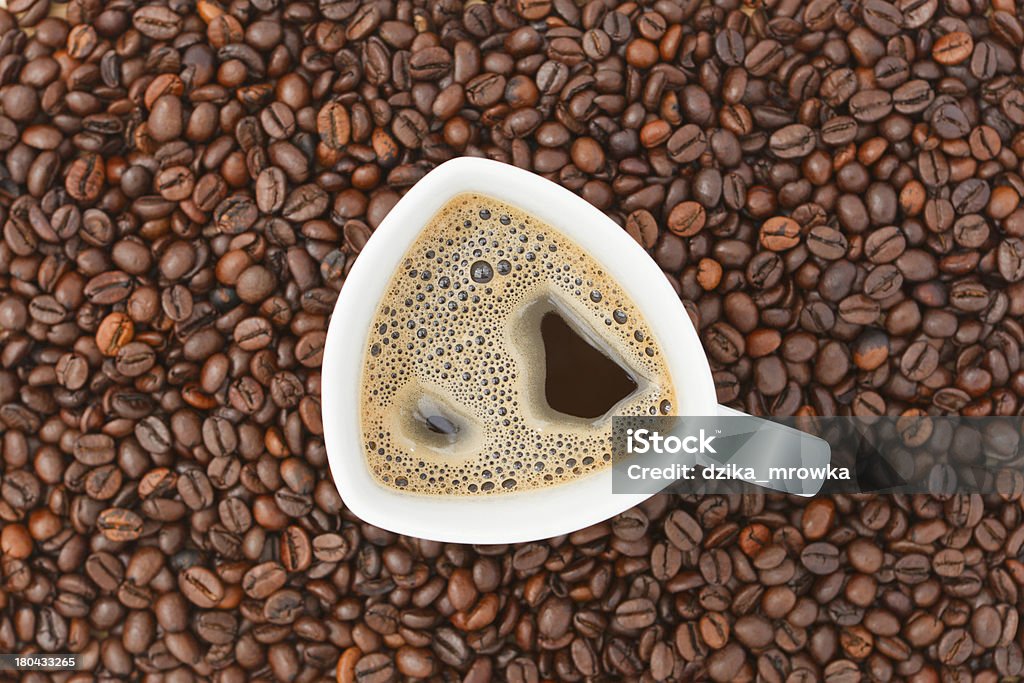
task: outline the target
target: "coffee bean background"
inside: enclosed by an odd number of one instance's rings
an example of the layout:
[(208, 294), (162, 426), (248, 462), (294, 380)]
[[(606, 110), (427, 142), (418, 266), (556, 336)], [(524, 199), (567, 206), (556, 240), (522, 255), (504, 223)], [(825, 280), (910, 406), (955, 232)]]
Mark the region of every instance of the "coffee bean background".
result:
[(319, 401), (326, 323), (346, 274), (369, 237), (404, 191), (438, 163), (458, 155), (486, 155), (545, 175), (605, 211), (649, 252), (682, 297), (712, 360), (720, 398), (754, 414), (1020, 414), (1024, 297), (1024, 91), (1020, 7), (1008, 0), (718, 1), (432, 0), (167, 0), (10, 0), (0, 14), (0, 552), (0, 652), (77, 652), (88, 673), (54, 675), (55, 680), (236, 681), (556, 680), (872, 681), (1013, 680), (1024, 673), (1022, 476), (1006, 476), (992, 496), (655, 497), (640, 507), (570, 536), (515, 546), (468, 547), (400, 537), (362, 523), (347, 512), (328, 475)]

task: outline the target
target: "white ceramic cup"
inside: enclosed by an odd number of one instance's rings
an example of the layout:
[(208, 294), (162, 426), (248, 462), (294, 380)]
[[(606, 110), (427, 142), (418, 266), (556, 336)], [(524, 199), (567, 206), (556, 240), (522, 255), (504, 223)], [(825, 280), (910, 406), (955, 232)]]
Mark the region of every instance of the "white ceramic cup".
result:
[(374, 232), (349, 273), (330, 322), (322, 370), (322, 410), (327, 454), (334, 481), (347, 507), (364, 521), (394, 532), (437, 541), (485, 544), (523, 542), (572, 532), (609, 518), (646, 500), (651, 494), (612, 494), (611, 467), (558, 487), (511, 494), (471, 497), (424, 496), (400, 492), (377, 484), (363, 456), (360, 420), (360, 384), (371, 323), (385, 288), (423, 227), (446, 202), (456, 195), (474, 191), (518, 207), (562, 232), (589, 253), (611, 275), (640, 310), (662, 350), (676, 390), (678, 415), (702, 416), (745, 414), (719, 405), (707, 357), (680, 299), (650, 256), (614, 222), (577, 195), (537, 175), (509, 165), (485, 159), (463, 157), (446, 162), (425, 176), (400, 200)]

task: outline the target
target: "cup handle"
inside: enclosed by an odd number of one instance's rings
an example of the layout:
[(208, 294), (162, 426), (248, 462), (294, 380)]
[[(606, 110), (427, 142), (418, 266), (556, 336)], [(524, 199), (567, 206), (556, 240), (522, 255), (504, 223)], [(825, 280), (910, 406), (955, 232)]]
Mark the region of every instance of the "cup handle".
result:
[[(758, 431), (763, 445), (756, 449), (746, 449), (732, 457), (731, 462), (741, 466), (763, 466), (765, 457), (771, 458), (773, 465), (809, 468), (813, 470), (827, 469), (831, 458), (831, 450), (828, 443), (820, 438), (788, 426), (753, 416), (739, 410), (718, 404), (718, 417), (737, 417), (748, 418), (744, 422), (745, 428)], [(824, 479), (771, 483), (756, 483), (763, 488), (808, 497), (814, 496), (824, 484)], [(728, 434), (732, 429), (726, 428)]]

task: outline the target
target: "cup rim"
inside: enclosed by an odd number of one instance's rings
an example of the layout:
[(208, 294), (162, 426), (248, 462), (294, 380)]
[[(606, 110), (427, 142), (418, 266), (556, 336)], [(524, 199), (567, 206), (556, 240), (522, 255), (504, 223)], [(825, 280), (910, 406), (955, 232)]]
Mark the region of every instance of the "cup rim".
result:
[(359, 406), (364, 354), (379, 297), (426, 222), (453, 196), (474, 191), (515, 206), (551, 225), (587, 251), (618, 283), (643, 314), (653, 336), (658, 339), (677, 394), (679, 415), (717, 415), (718, 405), (709, 363), (697, 334), (673, 287), (645, 250), (608, 217), (574, 193), (542, 177), (516, 167), (488, 159), (459, 157), (436, 167), (407, 192), (375, 230), (352, 267), (339, 294), (329, 325), (322, 366), (321, 401), (328, 462), (336, 486), (347, 508), (364, 521), (393, 532), (444, 542), (481, 543), (525, 542), (569, 533), (603, 521), (648, 499), (652, 494), (612, 494), (611, 467), (569, 483), (512, 494), (474, 497), (436, 497), (404, 493), (380, 486), (374, 479), (363, 458)]

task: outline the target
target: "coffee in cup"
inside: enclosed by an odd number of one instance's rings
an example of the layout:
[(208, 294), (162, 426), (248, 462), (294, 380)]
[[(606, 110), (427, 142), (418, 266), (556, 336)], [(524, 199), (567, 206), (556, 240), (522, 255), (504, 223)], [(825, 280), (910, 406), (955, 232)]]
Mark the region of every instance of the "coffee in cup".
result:
[(674, 386), (660, 345), (633, 301), (585, 250), (547, 223), (513, 206), (481, 194), (467, 193), (455, 196), (436, 212), (404, 255), (377, 305), (366, 344), (360, 391), (362, 444), (368, 468), (378, 483), (400, 491), (425, 495), (474, 496), (531, 490), (566, 483), (597, 472), (611, 464), (611, 416), (670, 414), (676, 401)]

